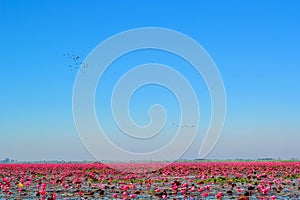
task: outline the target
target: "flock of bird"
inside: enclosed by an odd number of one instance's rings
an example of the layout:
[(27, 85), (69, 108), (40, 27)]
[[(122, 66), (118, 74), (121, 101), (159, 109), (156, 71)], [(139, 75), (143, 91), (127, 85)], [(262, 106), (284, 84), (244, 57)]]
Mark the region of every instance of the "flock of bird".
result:
[(173, 122), (172, 125), (178, 128), (193, 128), (197, 127), (194, 125), (182, 124), (184, 125), (175, 124), (177, 123)]
[(80, 61), (80, 56), (79, 56), (75, 54), (65, 53), (67, 54), (63, 54), (63, 56), (68, 58), (73, 62), (67, 66), (69, 67), (71, 71), (76, 70), (78, 70), (80, 66), (82, 66), (80, 70), (83, 72), (88, 68), (88, 64), (82, 61)]

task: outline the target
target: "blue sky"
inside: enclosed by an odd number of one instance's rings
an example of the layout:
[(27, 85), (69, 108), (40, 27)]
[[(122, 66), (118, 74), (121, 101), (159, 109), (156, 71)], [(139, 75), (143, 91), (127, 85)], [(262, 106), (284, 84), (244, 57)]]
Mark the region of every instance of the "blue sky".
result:
[[(21, 160), (91, 160), (92, 158), (82, 145), (76, 132), (72, 112), (72, 96), (73, 86), (77, 72), (68, 68), (70, 60), (62, 55), (66, 53), (74, 53), (84, 57), (102, 41), (115, 34), (130, 29), (144, 27), (162, 27), (172, 29), (188, 35), (204, 47), (216, 64), (223, 78), (227, 96), (227, 116), (223, 132), (214, 150), (209, 154), (208, 158), (252, 158), (263, 157), (286, 158), (299, 157), (300, 125), (300, 89), (299, 85), (300, 75), (300, 25), (299, 1), (283, 1), (191, 1), (187, 2), (173, 1), (32, 1), (16, 1), (0, 0), (0, 56), (1, 60), (0, 89), (0, 159), (6, 157)], [(145, 113), (151, 104), (159, 102), (165, 105), (171, 117), (165, 127), (169, 135), (173, 130), (170, 123), (177, 120), (176, 99), (165, 89), (154, 86), (143, 88), (135, 94), (131, 103), (133, 120), (144, 126), (149, 120)], [(97, 89), (96, 99), (106, 98), (114, 83), (122, 73), (132, 65), (155, 60), (178, 68), (177, 64), (181, 62), (175, 57), (164, 52), (152, 51), (143, 51), (120, 59), (103, 77), (106, 87)], [(209, 94), (201, 77), (195, 77), (192, 70), (187, 65), (179, 70), (193, 85), (200, 101), (204, 124), (209, 122), (210, 112)], [(96, 103), (99, 119), (108, 120), (105, 125), (108, 131), (114, 125), (111, 120), (107, 104)], [(200, 135), (184, 157), (193, 158), (197, 155), (198, 146), (201, 136)], [(119, 66), (126, 66), (121, 71)]]

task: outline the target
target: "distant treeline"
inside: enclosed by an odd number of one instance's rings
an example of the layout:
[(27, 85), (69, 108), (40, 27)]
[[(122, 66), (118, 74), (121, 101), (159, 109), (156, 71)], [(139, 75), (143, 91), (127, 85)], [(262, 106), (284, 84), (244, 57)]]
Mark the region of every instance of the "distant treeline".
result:
[(15, 162), (15, 160), (12, 160), (8, 158), (3, 159), (5, 160), (0, 160), (0, 163), (8, 163)]

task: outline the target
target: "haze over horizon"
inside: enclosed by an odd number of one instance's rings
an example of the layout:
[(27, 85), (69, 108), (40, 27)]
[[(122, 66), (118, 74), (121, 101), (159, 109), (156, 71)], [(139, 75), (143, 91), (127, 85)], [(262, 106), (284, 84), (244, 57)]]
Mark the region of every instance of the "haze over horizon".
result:
[[(78, 71), (69, 67), (71, 61), (64, 54), (69, 53), (79, 55), (82, 61), (99, 43), (117, 33), (135, 28), (150, 27), (161, 27), (175, 30), (187, 35), (202, 45), (214, 61), (220, 72), (226, 89), (227, 113), (224, 128), (220, 138), (212, 152), (208, 155), (207, 159), (266, 158), (285, 159), (300, 158), (300, 102), (300, 53), (300, 2), (292, 1), (285, 3), (278, 1), (227, 2), (205, 1), (201, 2), (195, 1), (182, 3), (167, 1), (161, 2), (157, 1), (149, 2), (130, 1), (130, 3), (112, 1), (108, 2), (94, 1), (90, 4), (83, 1), (33, 1), (33, 3), (3, 0), (0, 4), (0, 52), (1, 64), (0, 87), (1, 94), (0, 103), (0, 159), (9, 158), (17, 160), (90, 160), (94, 159), (83, 146), (76, 131), (72, 110), (72, 95), (74, 82)], [(120, 143), (124, 142), (125, 148), (142, 149), (141, 145), (126, 146), (125, 140), (121, 140), (111, 114), (109, 97), (118, 79), (127, 71), (139, 64), (152, 62), (163, 63), (177, 70), (187, 78), (195, 90), (201, 112), (198, 136), (183, 158), (193, 159), (197, 158), (199, 147), (209, 124), (211, 106), (209, 93), (201, 76), (195, 74), (189, 63), (169, 53), (155, 50), (144, 50), (131, 53), (115, 61), (103, 75), (95, 96), (97, 116), (110, 136)], [(173, 135), (180, 120), (177, 98), (168, 89), (155, 85), (148, 85), (136, 91), (128, 104), (134, 121), (143, 127), (149, 123), (148, 109), (151, 105), (159, 103), (165, 106), (168, 116), (164, 129), (165, 139)]]

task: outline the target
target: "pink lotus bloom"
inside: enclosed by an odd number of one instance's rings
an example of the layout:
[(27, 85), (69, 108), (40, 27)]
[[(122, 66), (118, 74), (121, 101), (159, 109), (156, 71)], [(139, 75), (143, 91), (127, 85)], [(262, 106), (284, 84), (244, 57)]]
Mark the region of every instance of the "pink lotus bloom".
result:
[(222, 199), (222, 191), (220, 192), (219, 193), (215, 195), (217, 199)]
[(100, 184), (100, 188), (103, 189), (106, 187), (102, 184)]
[(38, 192), (43, 196), (47, 195), (46, 194), (46, 190), (43, 189)]
[(268, 193), (270, 191), (270, 187), (266, 187), (266, 188), (261, 189), (261, 192), (264, 194)]
[(118, 196), (115, 192), (113, 195), (113, 198), (117, 198)]
[(4, 191), (2, 192), (5, 192), (9, 190), (9, 187), (5, 186), (2, 190)]
[(45, 189), (47, 185), (45, 182), (43, 183), (42, 184), (42, 188)]
[(276, 195), (274, 195), (270, 197), (272, 198), (270, 199), (275, 200), (276, 199)]
[(204, 187), (200, 187), (198, 190), (200, 193), (204, 191)]
[(131, 183), (130, 186), (131, 189), (135, 189), (137, 187), (135, 185)]
[(211, 187), (211, 185), (206, 185), (205, 187), (208, 191)]
[(6, 183), (10, 182), (8, 181), (10, 180), (6, 177), (2, 178), (2, 181)]
[(208, 196), (208, 192), (201, 194), (202, 197), (205, 198)]
[(177, 185), (173, 185), (172, 188), (172, 190), (176, 191), (177, 189)]
[(190, 190), (190, 192), (194, 192), (195, 191), (195, 187), (191, 187)]
[(257, 187), (258, 189), (262, 189), (264, 187), (262, 185), (258, 185)]
[(27, 187), (32, 183), (30, 181), (26, 181), (25, 183), (25, 187), (26, 185)]

